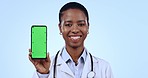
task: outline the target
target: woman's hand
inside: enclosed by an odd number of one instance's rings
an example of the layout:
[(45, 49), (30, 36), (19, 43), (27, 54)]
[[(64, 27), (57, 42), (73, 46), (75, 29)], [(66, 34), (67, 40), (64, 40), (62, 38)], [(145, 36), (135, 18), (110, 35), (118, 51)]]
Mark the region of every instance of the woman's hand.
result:
[(47, 58), (45, 59), (33, 59), (31, 58), (32, 52), (30, 48), (29, 50), (29, 56), (28, 54), (29, 59), (35, 67), (38, 72), (42, 74), (46, 74), (49, 73), (49, 69), (51, 61), (50, 60), (49, 53), (47, 53)]

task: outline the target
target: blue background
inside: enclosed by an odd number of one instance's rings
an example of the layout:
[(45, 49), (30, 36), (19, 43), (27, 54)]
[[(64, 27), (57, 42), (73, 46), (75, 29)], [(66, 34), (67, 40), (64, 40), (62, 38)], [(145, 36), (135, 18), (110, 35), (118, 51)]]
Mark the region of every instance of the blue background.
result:
[[(115, 78), (148, 78), (148, 20), (148, 0), (96, 0), (90, 1), (82, 0), (80, 1), (76, 0), (72, 1), (77, 1), (81, 3), (88, 9), (90, 18), (90, 27), (89, 34), (85, 42), (86, 47), (92, 54), (105, 60), (109, 62), (112, 67), (113, 72)], [(28, 59), (28, 50), (31, 46), (31, 26), (34, 24), (43, 24), (48, 26), (48, 52), (50, 52), (50, 56), (54, 55), (56, 52), (64, 46), (64, 41), (60, 34), (59, 36), (58, 23), (58, 14), (59, 10), (63, 5), (70, 1), (64, 0), (58, 1), (54, 0), (50, 1), (51, 0), (1, 0), (0, 3), (0, 61), (0, 78), (31, 78), (35, 69), (31, 62)]]

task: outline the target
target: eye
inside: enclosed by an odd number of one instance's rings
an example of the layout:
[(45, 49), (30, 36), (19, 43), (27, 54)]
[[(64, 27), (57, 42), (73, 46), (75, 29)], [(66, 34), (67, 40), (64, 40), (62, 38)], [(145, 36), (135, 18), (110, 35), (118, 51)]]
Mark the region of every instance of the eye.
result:
[(81, 23), (77, 25), (79, 26), (82, 27), (80, 26), (85, 26), (85, 24), (84, 23)]
[(73, 25), (71, 24), (65, 24), (65, 26), (71, 27)]

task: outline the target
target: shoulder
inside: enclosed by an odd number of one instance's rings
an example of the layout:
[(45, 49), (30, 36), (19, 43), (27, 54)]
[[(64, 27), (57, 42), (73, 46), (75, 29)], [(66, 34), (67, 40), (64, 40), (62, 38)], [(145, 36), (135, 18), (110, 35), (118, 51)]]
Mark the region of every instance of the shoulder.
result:
[[(109, 63), (109, 62), (106, 61), (106, 60), (93, 56), (94, 64), (94, 71), (97, 71), (97, 74), (98, 72), (97, 77), (98, 75), (98, 74), (104, 75), (105, 76), (106, 74), (106, 77), (102, 77), (104, 78), (108, 77), (106, 78), (113, 78), (113, 75), (111, 67)], [(102, 73), (99, 73), (100, 72)]]
[(103, 59), (99, 58), (95, 56), (93, 56), (93, 61), (97, 64), (99, 64), (99, 66), (108, 67), (109, 66), (110, 68), (110, 66), (109, 62)]

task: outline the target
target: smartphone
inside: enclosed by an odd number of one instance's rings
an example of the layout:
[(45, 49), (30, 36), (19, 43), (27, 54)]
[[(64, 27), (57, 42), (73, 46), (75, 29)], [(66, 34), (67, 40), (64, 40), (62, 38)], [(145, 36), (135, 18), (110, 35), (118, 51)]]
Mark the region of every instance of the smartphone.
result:
[(47, 51), (47, 26), (43, 25), (33, 25), (31, 28), (31, 45), (32, 55), (32, 59), (46, 59)]

